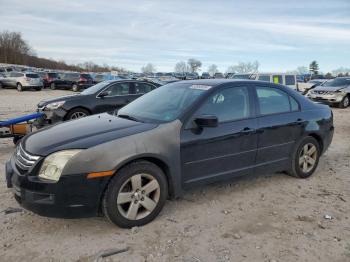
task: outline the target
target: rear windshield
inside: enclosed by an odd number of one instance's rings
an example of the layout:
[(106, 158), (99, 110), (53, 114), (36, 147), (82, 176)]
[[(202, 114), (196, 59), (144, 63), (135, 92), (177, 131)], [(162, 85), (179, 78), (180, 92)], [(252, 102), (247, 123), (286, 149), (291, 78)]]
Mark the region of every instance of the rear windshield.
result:
[(327, 86), (331, 87), (342, 86), (350, 85), (350, 78), (335, 78), (337, 79), (330, 80), (323, 84), (323, 86)]
[(81, 77), (84, 78), (92, 78), (90, 74), (81, 74)]
[(26, 74), (26, 77), (29, 78), (39, 78), (39, 75), (37, 74)]
[(48, 73), (48, 76), (52, 78), (57, 78), (58, 76), (58, 74), (56, 73)]

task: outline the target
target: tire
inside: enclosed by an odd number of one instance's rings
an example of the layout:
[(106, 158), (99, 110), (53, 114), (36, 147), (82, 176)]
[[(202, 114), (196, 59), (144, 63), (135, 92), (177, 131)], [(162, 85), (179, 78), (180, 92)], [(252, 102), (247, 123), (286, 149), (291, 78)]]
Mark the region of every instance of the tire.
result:
[(339, 108), (347, 108), (350, 104), (350, 99), (349, 95), (346, 95), (339, 104)]
[[(130, 228), (136, 226), (142, 226), (150, 222), (155, 219), (162, 209), (168, 196), (168, 184), (164, 174), (158, 166), (148, 161), (136, 161), (122, 168), (111, 180), (108, 185), (102, 201), (102, 211), (109, 221), (122, 228)], [(147, 189), (143, 190), (148, 183), (152, 183), (153, 192), (147, 193)], [(131, 182), (132, 176), (135, 181), (140, 181), (140, 183), (135, 182), (136, 191)], [(121, 194), (124, 194), (125, 198), (121, 200)], [(124, 191), (126, 187), (128, 187), (128, 191)], [(124, 203), (118, 204), (119, 200)], [(131, 212), (131, 210), (136, 210), (135, 212)]]
[(55, 83), (51, 83), (50, 85), (50, 89), (53, 90), (57, 89), (56, 88)]
[(0, 89), (4, 88), (3, 84), (2, 83), (1, 81), (0, 83)]
[[(309, 136), (302, 139), (299, 143), (295, 150), (294, 150), (291, 163), (291, 167), (288, 173), (290, 175), (299, 178), (305, 178), (309, 177), (313, 174), (317, 167), (319, 162), (320, 154), (321, 156), (320, 146), (318, 142), (315, 138)], [(303, 154), (306, 150), (306, 145), (308, 148), (308, 152), (314, 152), (313, 154), (309, 153)], [(313, 164), (309, 163), (313, 161)]]
[(17, 90), (20, 92), (24, 91), (23, 90), (23, 85), (22, 87), (21, 83), (17, 83)]
[(76, 108), (71, 110), (70, 110), (66, 117), (64, 118), (67, 120), (72, 120), (82, 118), (90, 115), (90, 112), (87, 110), (83, 108)]
[(72, 86), (72, 91), (74, 92), (78, 92), (79, 91), (79, 87), (78, 86), (75, 82)]

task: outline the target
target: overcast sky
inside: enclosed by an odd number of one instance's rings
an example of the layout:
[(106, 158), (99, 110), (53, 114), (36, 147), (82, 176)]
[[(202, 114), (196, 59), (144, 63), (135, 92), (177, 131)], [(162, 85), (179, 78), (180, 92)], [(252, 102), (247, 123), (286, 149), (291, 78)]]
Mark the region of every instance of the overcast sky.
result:
[(20, 31), (39, 56), (64, 60), (69, 63), (77, 63), (89, 60), (99, 64), (106, 63), (137, 71), (148, 62), (153, 63), (159, 71), (172, 71), (176, 62), (190, 58), (200, 59), (203, 63), (202, 71), (206, 71), (209, 65), (215, 63), (224, 72), (228, 66), (241, 62), (257, 60), (261, 63), (260, 71), (281, 71), (291, 70), (303, 65), (307, 66), (313, 60), (318, 60), (322, 72), (326, 72), (341, 66), (350, 67), (350, 0), (301, 0), (283, 1), (279, 0), (211, 1), (200, 0), (196, 1), (167, 0), (153, 1), (144, 1), (58, 0), (54, 1), (44, 0), (0, 0), (0, 30)]

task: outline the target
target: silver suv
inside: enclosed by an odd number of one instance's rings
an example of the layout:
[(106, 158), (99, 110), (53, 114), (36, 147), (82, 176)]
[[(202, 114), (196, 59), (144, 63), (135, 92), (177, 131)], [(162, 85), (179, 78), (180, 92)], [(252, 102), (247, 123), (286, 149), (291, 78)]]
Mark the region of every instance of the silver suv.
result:
[(315, 88), (311, 90), (307, 93), (307, 97), (314, 101), (320, 102), (331, 105), (336, 105), (342, 108), (347, 108), (350, 104), (350, 77), (337, 77), (336, 79), (330, 80)]
[(43, 87), (43, 83), (40, 77), (37, 73), (29, 72), (11, 72), (10, 74), (1, 80), (2, 83), (2, 87), (13, 87), (17, 88), (18, 91), (23, 91), (24, 89), (28, 89), (33, 88), (38, 91), (40, 91)]

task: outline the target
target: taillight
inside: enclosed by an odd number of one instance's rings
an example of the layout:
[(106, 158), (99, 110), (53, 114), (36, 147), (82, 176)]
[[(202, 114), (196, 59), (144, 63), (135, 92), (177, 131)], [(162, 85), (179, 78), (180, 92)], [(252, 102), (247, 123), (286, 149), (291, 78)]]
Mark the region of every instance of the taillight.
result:
[(87, 80), (87, 79), (80, 77), (79, 81), (82, 82), (86, 82)]

